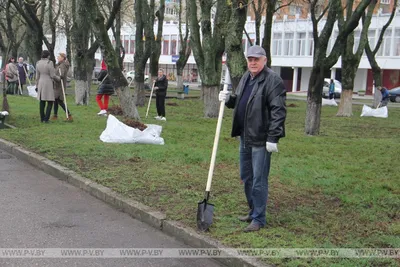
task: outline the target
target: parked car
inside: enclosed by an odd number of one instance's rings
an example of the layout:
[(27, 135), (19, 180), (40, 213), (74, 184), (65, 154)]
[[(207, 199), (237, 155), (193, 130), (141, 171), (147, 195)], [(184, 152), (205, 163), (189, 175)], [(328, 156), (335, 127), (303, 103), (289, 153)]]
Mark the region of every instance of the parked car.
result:
[(98, 77), (101, 70), (101, 68), (99, 67), (94, 67), (93, 72), (92, 78), (93, 80), (97, 80)]
[(389, 94), (389, 98), (391, 102), (395, 102), (400, 103), (400, 87), (396, 87), (390, 90), (388, 90)]
[[(133, 80), (135, 75), (135, 71), (130, 71), (126, 73), (126, 78), (129, 83)], [(149, 78), (149, 76), (147, 75), (145, 75), (144, 81), (147, 82)]]
[[(324, 82), (322, 96), (322, 97), (327, 98), (329, 97), (329, 88), (330, 80), (332, 79), (326, 78), (325, 77)], [(341, 96), (342, 89), (342, 85), (340, 81), (336, 80), (334, 80), (335, 87), (334, 96), (336, 98), (340, 98)]]

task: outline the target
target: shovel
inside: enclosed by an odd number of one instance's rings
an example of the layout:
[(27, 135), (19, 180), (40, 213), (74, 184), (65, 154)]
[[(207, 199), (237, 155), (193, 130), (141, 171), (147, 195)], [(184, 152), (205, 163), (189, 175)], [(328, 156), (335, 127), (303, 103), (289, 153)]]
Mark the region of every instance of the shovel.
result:
[[(204, 200), (198, 203), (197, 218), (197, 226), (200, 231), (207, 231), (211, 225), (213, 221), (214, 205), (208, 202), (209, 200), (211, 185), (215, 163), (216, 156), (218, 147), (218, 143), (219, 139), (223, 116), (225, 104), (225, 102), (221, 100), (220, 106), (219, 113), (213, 147), (210, 165), (208, 175), (207, 183), (206, 187)], [(226, 69), (225, 77), (225, 81), (223, 91), (227, 92), (228, 88), (228, 84), (230, 80), (228, 69)]]
[(153, 83), (153, 84), (150, 95), (147, 109), (145, 118), (149, 117), (148, 116), (150, 105), (153, 93), (155, 82), (154, 80)]

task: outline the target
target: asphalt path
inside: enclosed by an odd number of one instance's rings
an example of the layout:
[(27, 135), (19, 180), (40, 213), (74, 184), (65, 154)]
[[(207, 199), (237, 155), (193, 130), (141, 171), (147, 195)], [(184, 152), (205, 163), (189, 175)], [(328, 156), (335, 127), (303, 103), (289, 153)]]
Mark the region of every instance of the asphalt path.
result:
[(134, 219), (128, 215), (113, 208), (75, 187), (46, 174), (6, 153), (0, 149), (0, 266), (42, 266), (55, 266), (59, 267), (68, 266), (83, 266), (87, 267), (98, 266), (158, 266), (169, 267), (188, 266), (193, 267), (210, 266), (222, 266), (214, 260), (202, 258), (197, 259), (179, 258), (83, 258), (44, 258), (40, 259), (30, 258), (17, 259), (5, 258), (1, 253), (4, 248), (188, 248), (184, 244), (154, 228)]

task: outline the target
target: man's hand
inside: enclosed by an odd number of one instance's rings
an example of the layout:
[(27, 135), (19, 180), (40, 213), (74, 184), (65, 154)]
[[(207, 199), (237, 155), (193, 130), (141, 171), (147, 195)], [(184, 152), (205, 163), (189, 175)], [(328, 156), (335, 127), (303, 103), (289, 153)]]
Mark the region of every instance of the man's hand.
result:
[(220, 91), (219, 96), (219, 101), (223, 101), (228, 102), (230, 97), (230, 92), (228, 91)]
[(159, 88), (158, 87), (154, 87), (154, 90), (158, 90)]
[(278, 152), (277, 143), (274, 143), (266, 142), (266, 150), (269, 152)]

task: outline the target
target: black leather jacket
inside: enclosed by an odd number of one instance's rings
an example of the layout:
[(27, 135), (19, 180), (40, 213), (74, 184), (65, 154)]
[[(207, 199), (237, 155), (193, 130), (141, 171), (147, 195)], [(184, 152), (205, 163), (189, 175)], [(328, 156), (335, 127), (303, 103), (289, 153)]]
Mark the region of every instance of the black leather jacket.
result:
[(165, 96), (166, 96), (168, 85), (168, 81), (166, 76), (164, 74), (161, 78), (157, 77), (155, 84), (155, 87), (158, 87), (158, 90), (156, 90), (156, 95)]
[[(285, 130), (284, 126), (286, 115), (286, 90), (282, 80), (279, 75), (266, 67), (255, 77), (256, 81), (246, 107), (246, 112), (244, 122), (244, 134), (245, 146), (265, 146), (266, 142), (278, 143), (279, 139), (285, 136)], [(234, 108), (233, 115), (232, 137), (241, 135), (237, 115), (238, 110), (237, 108), (245, 85), (251, 73), (248, 70), (241, 79), (235, 93), (231, 95), (230, 100), (225, 104), (229, 108)]]

